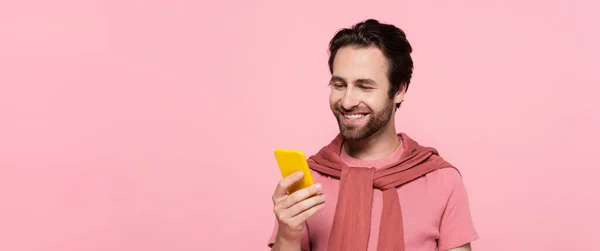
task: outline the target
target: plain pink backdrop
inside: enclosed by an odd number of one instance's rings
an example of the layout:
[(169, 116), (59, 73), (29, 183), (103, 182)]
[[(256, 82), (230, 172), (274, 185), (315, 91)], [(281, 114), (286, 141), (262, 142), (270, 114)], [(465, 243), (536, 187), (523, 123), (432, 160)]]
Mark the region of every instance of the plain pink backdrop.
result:
[(600, 227), (599, 115), (600, 55), (600, 2), (591, 0), (509, 1), (502, 0), (484, 1), (247, 1), (227, 2), (110, 0), (26, 1), (0, 2), (0, 251), (264, 250), (273, 225), (271, 194), (280, 176), (271, 151), (277, 147), (297, 148), (311, 155), (337, 134), (336, 123), (328, 108), (327, 42), (338, 29), (370, 17), (395, 24), (405, 30), (414, 48), (415, 74), (404, 105), (397, 116), (399, 128), (423, 143), (434, 147), (461, 169), (469, 194), (473, 216), (481, 237), (474, 245), (475, 250), (497, 251), (512, 250), (597, 250)]

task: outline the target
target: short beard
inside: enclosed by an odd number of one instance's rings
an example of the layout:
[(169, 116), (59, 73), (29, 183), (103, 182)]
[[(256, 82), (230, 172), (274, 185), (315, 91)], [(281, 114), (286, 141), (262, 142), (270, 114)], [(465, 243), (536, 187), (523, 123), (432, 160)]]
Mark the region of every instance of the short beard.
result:
[(369, 120), (367, 121), (366, 125), (360, 128), (355, 125), (344, 125), (342, 121), (343, 121), (343, 114), (340, 112), (344, 110), (341, 106), (336, 106), (337, 113), (334, 114), (338, 122), (339, 130), (343, 137), (347, 140), (362, 140), (370, 137), (383, 129), (389, 122), (391, 120), (395, 105), (393, 101), (389, 101), (381, 112), (375, 113), (371, 112), (369, 116)]

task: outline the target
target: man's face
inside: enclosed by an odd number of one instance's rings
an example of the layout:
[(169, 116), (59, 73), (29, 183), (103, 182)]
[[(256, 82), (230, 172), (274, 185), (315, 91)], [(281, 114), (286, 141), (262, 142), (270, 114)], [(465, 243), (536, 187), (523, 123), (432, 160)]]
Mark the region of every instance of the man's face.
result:
[(403, 93), (399, 93), (391, 99), (388, 94), (390, 86), (387, 76), (388, 64), (387, 59), (379, 49), (374, 47), (361, 48), (349, 46), (338, 49), (333, 64), (333, 70), (331, 82), (330, 107), (338, 122), (341, 134), (348, 140), (359, 140), (364, 139), (386, 128), (390, 123), (396, 103), (402, 100)]

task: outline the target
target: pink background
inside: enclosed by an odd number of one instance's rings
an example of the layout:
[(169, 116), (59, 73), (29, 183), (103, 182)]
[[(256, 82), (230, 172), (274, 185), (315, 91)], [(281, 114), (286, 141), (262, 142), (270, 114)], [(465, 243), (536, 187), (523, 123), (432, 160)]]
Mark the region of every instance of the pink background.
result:
[(280, 175), (271, 151), (277, 147), (298, 148), (311, 155), (335, 136), (337, 125), (328, 108), (327, 43), (337, 29), (371, 17), (403, 27), (414, 47), (415, 74), (403, 107), (398, 115), (399, 128), (425, 144), (434, 146), (461, 170), (470, 195), (472, 213), (481, 237), (474, 245), (475, 250), (598, 250), (600, 195), (598, 151), (600, 120), (598, 109), (600, 50), (600, 2), (591, 0), (509, 1), (333, 1), (247, 1), (229, 2), (105, 0), (61, 1), (1, 1), (0, 6), (0, 250), (30, 251), (233, 250), (264, 250), (274, 222), (270, 195)]

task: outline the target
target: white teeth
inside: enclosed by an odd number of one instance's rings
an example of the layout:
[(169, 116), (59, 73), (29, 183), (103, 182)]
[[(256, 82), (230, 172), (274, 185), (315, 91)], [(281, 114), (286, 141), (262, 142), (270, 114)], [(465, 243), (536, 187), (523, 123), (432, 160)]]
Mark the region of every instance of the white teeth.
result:
[(365, 116), (364, 114), (355, 114), (351, 115), (344, 115), (346, 118), (351, 119), (357, 119), (361, 118)]

